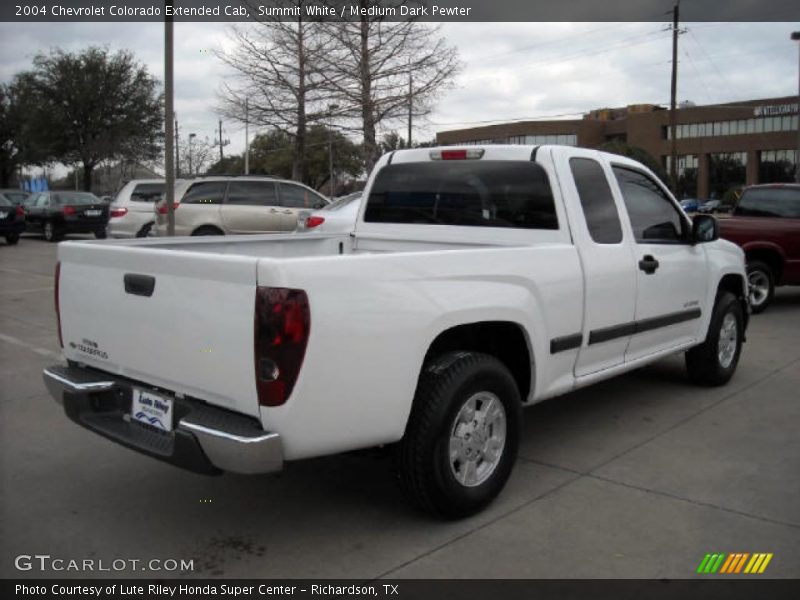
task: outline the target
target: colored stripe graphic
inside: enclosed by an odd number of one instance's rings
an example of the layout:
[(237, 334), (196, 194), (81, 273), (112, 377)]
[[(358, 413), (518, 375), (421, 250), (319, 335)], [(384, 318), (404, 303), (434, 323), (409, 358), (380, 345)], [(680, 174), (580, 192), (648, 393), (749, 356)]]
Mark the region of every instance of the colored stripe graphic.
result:
[(770, 553), (707, 553), (697, 568), (696, 572), (706, 574), (759, 574), (763, 573), (774, 555)]

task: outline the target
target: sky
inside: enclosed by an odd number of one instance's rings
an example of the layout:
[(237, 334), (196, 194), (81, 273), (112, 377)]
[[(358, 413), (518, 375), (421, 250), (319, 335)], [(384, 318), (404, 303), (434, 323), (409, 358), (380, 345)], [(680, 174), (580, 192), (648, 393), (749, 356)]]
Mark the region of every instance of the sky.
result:
[[(442, 23), (441, 36), (458, 49), (463, 67), (450, 89), (440, 96), (431, 115), (415, 123), (414, 138), (429, 140), (439, 131), (504, 121), (540, 118), (576, 118), (592, 109), (642, 103), (669, 104), (670, 89), (671, 34), (668, 23)], [(680, 37), (678, 99), (698, 104), (721, 103), (798, 94), (798, 44), (790, 40), (790, 32), (800, 30), (800, 23), (683, 23)], [(0, 23), (0, 81), (9, 81), (17, 72), (29, 68), (35, 54), (57, 47), (74, 52), (91, 45), (130, 49), (155, 77), (163, 78), (163, 24), (142, 23), (93, 24), (89, 23)], [(224, 23), (176, 23), (175, 28), (175, 105), (182, 135), (196, 133), (199, 139), (215, 140), (218, 116), (215, 112), (217, 90), (230, 74), (213, 51), (230, 47)], [(223, 124), (223, 136), (231, 141), (225, 152), (241, 153), (244, 147), (244, 126), (230, 122)], [(405, 137), (406, 123), (397, 123), (393, 126)]]

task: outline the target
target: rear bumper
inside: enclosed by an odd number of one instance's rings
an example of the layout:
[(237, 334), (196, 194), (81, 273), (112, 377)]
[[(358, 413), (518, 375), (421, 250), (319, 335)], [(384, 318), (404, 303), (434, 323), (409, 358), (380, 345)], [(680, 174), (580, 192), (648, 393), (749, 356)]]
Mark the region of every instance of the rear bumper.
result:
[(57, 402), (62, 405), (68, 417), (81, 426), (120, 444), (149, 456), (192, 471), (207, 474), (216, 474), (225, 471), (247, 474), (279, 472), (284, 464), (281, 440), (279, 434), (264, 432), (257, 420), (225, 410), (210, 406), (200, 401), (186, 398), (174, 398), (174, 430), (168, 434), (131, 421), (129, 417), (133, 385), (144, 388), (149, 386), (84, 367), (60, 365), (46, 368), (42, 374), (47, 388)]

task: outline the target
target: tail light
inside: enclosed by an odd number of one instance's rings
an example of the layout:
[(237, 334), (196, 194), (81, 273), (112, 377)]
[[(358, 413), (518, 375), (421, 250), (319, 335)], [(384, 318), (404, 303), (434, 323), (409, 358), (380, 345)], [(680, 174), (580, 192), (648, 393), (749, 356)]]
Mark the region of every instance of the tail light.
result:
[(58, 337), (60, 346), (63, 349), (63, 342), (61, 326), (60, 311), (59, 289), (60, 287), (60, 261), (56, 263), (54, 282), (54, 302), (57, 320)]
[[(168, 211), (168, 207), (166, 202), (157, 204), (156, 212), (161, 215), (166, 215)], [(177, 210), (181, 204), (178, 202), (173, 203), (173, 210)]]
[(24, 219), (25, 213), (24, 208), (21, 205), (16, 207), (16, 217), (23, 217)]
[(479, 148), (472, 148), (470, 149), (438, 150), (431, 150), (429, 153), (431, 160), (472, 160), (482, 158), (485, 149)]
[(71, 216), (76, 214), (76, 208), (73, 206), (64, 206), (63, 211), (64, 216)]
[(303, 361), (310, 330), (310, 311), (307, 295), (303, 290), (280, 288), (257, 287), (255, 302), (254, 341), (255, 375), (259, 404), (265, 406), (279, 406), (285, 403), (291, 394)]
[(128, 209), (123, 207), (113, 207), (110, 211), (110, 218), (117, 218), (125, 216), (128, 212)]
[(307, 218), (306, 221), (306, 228), (310, 229), (318, 226), (324, 223), (325, 219), (324, 217), (315, 215)]

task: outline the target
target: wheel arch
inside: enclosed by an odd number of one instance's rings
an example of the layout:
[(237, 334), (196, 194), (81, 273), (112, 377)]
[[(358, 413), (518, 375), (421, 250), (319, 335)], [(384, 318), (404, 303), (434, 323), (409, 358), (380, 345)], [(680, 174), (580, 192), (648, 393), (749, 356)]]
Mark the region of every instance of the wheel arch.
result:
[(745, 323), (744, 324), (746, 329), (749, 319), (748, 289), (746, 279), (739, 273), (727, 273), (722, 276), (718, 284), (715, 299), (723, 292), (730, 292), (738, 299), (742, 306), (743, 314)]
[(750, 244), (746, 244), (743, 248), (748, 263), (757, 260), (763, 262), (772, 268), (776, 285), (779, 283), (782, 273), (786, 258), (783, 249), (774, 244), (766, 242), (755, 242)]
[(200, 225), (194, 228), (191, 233), (192, 236), (198, 235), (198, 232), (204, 229), (211, 229), (217, 231), (219, 235), (225, 235), (225, 231), (217, 225), (208, 223), (206, 224)]
[(535, 385), (534, 355), (529, 338), (525, 329), (521, 324), (511, 321), (480, 321), (453, 326), (440, 332), (428, 347), (422, 365), (423, 369), (438, 356), (456, 351), (481, 352), (495, 357), (507, 367), (516, 381), (523, 404), (530, 397)]

